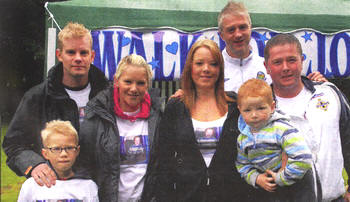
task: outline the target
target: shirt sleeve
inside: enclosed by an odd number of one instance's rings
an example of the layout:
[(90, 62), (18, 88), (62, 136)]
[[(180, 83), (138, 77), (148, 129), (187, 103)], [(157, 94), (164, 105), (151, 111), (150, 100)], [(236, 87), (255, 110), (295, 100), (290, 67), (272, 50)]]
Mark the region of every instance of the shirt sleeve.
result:
[(238, 150), (236, 163), (236, 167), (242, 178), (243, 177), (247, 183), (255, 187), (256, 187), (256, 180), (259, 174), (260, 174), (257, 169), (255, 169), (248, 159), (248, 158), (247, 154), (244, 153), (244, 149), (241, 143), (244, 138), (244, 136), (240, 134), (238, 137), (237, 142), (237, 150)]
[(309, 149), (303, 136), (299, 132), (296, 128), (291, 128), (286, 130), (283, 134), (281, 139), (281, 143), (283, 151), (287, 154), (288, 158), (287, 163), (285, 169), (279, 171), (276, 176), (276, 183), (280, 186), (286, 186), (291, 185), (296, 182), (296, 180), (303, 178), (307, 170), (311, 169), (312, 163), (312, 155), (310, 149)]
[(2, 145), (7, 156), (7, 164), (17, 175), (22, 176), (24, 175), (29, 176), (31, 169), (41, 163), (45, 163), (45, 159), (40, 155), (41, 149), (41, 142), (40, 131), (42, 126), (41, 121), (42, 114), (40, 111), (42, 103), (42, 96), (34, 93), (30, 90), (24, 95), (10, 124), (6, 134)]
[(30, 178), (26, 180), (22, 185), (18, 198), (17, 202), (24, 202), (33, 201), (31, 196), (32, 196), (33, 193), (32, 192), (31, 188), (32, 188), (31, 184), (32, 178)]

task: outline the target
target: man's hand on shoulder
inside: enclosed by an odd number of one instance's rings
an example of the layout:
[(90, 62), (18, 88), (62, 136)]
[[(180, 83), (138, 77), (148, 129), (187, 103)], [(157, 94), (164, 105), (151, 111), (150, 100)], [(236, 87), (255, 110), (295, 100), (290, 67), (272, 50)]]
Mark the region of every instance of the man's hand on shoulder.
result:
[(169, 100), (173, 98), (175, 98), (182, 99), (184, 95), (184, 91), (182, 89), (178, 89), (174, 94), (169, 97)]
[(38, 185), (42, 186), (44, 185), (49, 188), (53, 185), (55, 185), (55, 182), (57, 178), (55, 173), (46, 163), (42, 163), (38, 165), (32, 170), (31, 175), (34, 179)]
[(329, 81), (319, 72), (318, 71), (314, 72), (311, 72), (308, 76), (307, 74), (307, 78), (313, 81), (320, 82), (325, 82)]

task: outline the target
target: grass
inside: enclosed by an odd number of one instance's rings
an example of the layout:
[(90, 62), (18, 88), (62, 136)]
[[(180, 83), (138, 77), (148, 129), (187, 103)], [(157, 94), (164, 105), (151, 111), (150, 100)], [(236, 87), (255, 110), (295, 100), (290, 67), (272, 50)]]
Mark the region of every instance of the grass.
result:
[[(1, 202), (4, 201), (9, 202), (13, 202), (17, 201), (18, 194), (20, 190), (22, 183), (27, 179), (24, 177), (18, 177), (6, 164), (6, 156), (1, 146), (1, 179), (0, 177), (1, 185)], [(7, 128), (7, 126), (2, 126), (1, 129), (1, 145), (2, 145), (3, 138), (6, 132)]]

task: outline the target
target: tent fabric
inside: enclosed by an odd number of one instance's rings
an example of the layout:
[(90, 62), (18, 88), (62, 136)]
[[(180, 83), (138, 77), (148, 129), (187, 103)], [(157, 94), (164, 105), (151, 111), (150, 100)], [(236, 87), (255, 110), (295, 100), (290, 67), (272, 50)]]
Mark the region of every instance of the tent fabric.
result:
[[(49, 2), (46, 8), (50, 11), (60, 27), (64, 27), (67, 22), (72, 21), (82, 23), (90, 29), (99, 29), (111, 26), (123, 26), (131, 28), (142, 28), (153, 29), (161, 27), (172, 27), (184, 31), (191, 32), (213, 27), (217, 27), (217, 15), (227, 2), (227, 0), (169, 0), (165, 1), (153, 0), (74, 0), (63, 2)], [(303, 0), (282, 1), (278, 0), (243, 0), (251, 16), (253, 27), (262, 27), (271, 29), (280, 32), (287, 32), (302, 28), (311, 29), (324, 33), (334, 33), (350, 29), (350, 0), (311, 0), (307, 1)], [(47, 26), (52, 25), (48, 21)]]

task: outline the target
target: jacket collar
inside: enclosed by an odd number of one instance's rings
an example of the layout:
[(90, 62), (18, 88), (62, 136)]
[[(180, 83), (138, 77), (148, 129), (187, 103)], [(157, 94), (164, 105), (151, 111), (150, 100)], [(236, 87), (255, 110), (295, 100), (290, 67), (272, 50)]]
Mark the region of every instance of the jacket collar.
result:
[[(301, 79), (304, 86), (307, 90), (311, 91), (311, 93), (314, 93), (316, 90), (314, 86), (316, 85), (314, 84), (318, 84), (316, 81), (316, 83), (310, 80), (306, 77), (305, 76), (301, 76)], [(273, 96), (273, 97), (276, 102), (276, 96), (273, 90)], [(271, 88), (273, 89), (273, 83), (272, 81)]]
[(54, 97), (63, 99), (68, 97), (68, 94), (66, 93), (62, 84), (63, 72), (63, 67), (62, 63), (59, 63), (57, 64), (49, 70), (47, 80), (47, 94)]
[[(111, 85), (105, 90), (104, 90), (100, 93), (94, 98), (90, 101), (89, 101), (85, 110), (86, 116), (84, 117), (89, 118), (93, 116), (97, 115), (104, 119), (105, 119), (111, 122), (115, 122), (114, 110), (113, 91), (113, 86)], [(148, 92), (150, 96), (151, 100), (151, 104), (150, 117), (154, 116), (155, 111), (163, 111), (164, 99), (158, 96), (160, 93), (160, 89), (149, 89)]]
[(223, 55), (226, 60), (233, 64), (238, 65), (236, 66), (246, 67), (246, 64), (250, 62), (253, 58), (254, 55), (252, 51), (250, 50), (248, 57), (244, 58), (236, 58), (232, 57), (227, 53), (227, 49), (225, 48), (222, 52)]
[[(63, 66), (61, 62), (51, 68), (48, 73), (47, 82), (47, 94), (55, 97), (58, 99), (65, 99), (69, 97), (65, 90), (64, 91), (64, 87), (62, 83), (63, 75)], [(89, 98), (90, 98), (94, 97), (97, 93), (103, 89), (108, 85), (108, 81), (106, 77), (104, 75), (98, 68), (91, 64), (90, 69), (88, 74), (90, 85), (91, 83), (91, 90)]]
[(306, 89), (312, 92), (313, 93), (314, 93), (316, 89), (315, 89), (314, 85), (315, 87), (315, 83), (307, 78), (308, 77), (302, 76), (301, 78), (304, 85)]

